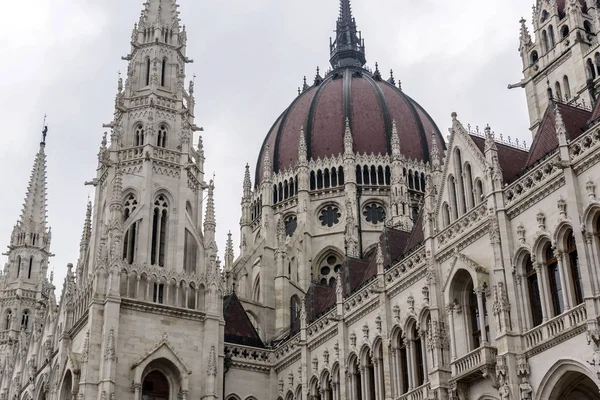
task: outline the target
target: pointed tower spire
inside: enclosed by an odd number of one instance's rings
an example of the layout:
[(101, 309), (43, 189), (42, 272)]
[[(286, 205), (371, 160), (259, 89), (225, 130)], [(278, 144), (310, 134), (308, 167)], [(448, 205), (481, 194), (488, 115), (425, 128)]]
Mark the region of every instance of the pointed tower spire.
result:
[(227, 240), (226, 244), (225, 255), (225, 270), (227, 271), (231, 270), (232, 266), (233, 266), (234, 254), (232, 235), (231, 231), (229, 231)]
[(91, 201), (88, 201), (86, 213), (80, 244), (80, 250), (87, 249), (91, 236), (91, 229), (92, 221), (91, 223), (92, 213), (92, 205)]
[(147, 0), (138, 25), (140, 29), (151, 27), (162, 27), (170, 29), (174, 29), (178, 31), (180, 22), (179, 16), (178, 5), (175, 0)]
[(304, 128), (303, 125), (300, 130), (299, 144), (298, 149), (298, 162), (303, 166), (307, 164), (308, 160), (307, 151), (307, 147)]
[(559, 106), (555, 106), (555, 127), (559, 146), (567, 146), (567, 132), (562, 115), (561, 111)]
[(44, 126), (42, 140), (40, 143), (40, 147), (35, 159), (30, 178), (25, 198), (21, 215), (19, 222), (22, 224), (39, 224), (42, 229), (45, 229), (47, 224), (46, 215), (47, 210), (46, 189), (46, 157), (45, 153), (46, 137), (48, 130), (47, 126)]
[(532, 39), (527, 26), (526, 24), (526, 20), (523, 18), (521, 18), (520, 23), (520, 40), (521, 48), (526, 47), (532, 44)]
[(337, 21), (336, 30), (336, 39), (330, 45), (330, 50), (331, 56), (330, 61), (333, 68), (337, 68), (347, 66), (363, 67), (366, 63), (364, 42), (360, 34), (357, 29), (356, 21), (352, 15), (350, 0), (340, 0), (340, 14)]
[(250, 198), (251, 194), (252, 186), (250, 172), (250, 168), (248, 164), (246, 164), (245, 168), (245, 172), (243, 184), (243, 194), (244, 198)]
[(398, 134), (397, 125), (396, 121), (394, 120), (393, 119), (392, 126), (392, 135), (391, 139), (392, 151), (392, 157), (393, 157), (395, 161), (396, 159), (400, 159), (401, 155), (401, 147), (400, 138)]
[(345, 124), (344, 143), (344, 152), (346, 155), (353, 154), (353, 139), (350, 126), (350, 122), (349, 118), (346, 118)]
[(273, 172), (271, 159), (270, 154), (270, 149), (268, 145), (265, 147), (263, 159), (263, 183), (270, 182), (271, 182), (272, 174)]
[(214, 232), (216, 227), (216, 223), (214, 201), (214, 183), (212, 179), (208, 186), (208, 194), (207, 198), (205, 218), (204, 223), (204, 227), (205, 235), (207, 235), (207, 232)]
[(441, 162), (439, 149), (437, 141), (437, 136), (435, 132), (436, 131), (432, 132), (432, 140), (431, 157), (432, 167), (433, 165), (434, 169), (438, 169), (440, 165)]

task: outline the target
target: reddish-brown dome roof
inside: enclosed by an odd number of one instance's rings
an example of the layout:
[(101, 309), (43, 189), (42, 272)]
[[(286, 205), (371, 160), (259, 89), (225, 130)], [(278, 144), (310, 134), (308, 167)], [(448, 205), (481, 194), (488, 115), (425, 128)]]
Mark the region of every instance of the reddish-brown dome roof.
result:
[(274, 171), (278, 172), (295, 165), (298, 160), (298, 149), (301, 127), (304, 127), (309, 160), (340, 155), (344, 150), (345, 119), (349, 117), (354, 143), (354, 151), (363, 154), (391, 154), (391, 141), (392, 121), (396, 120), (403, 156), (425, 162), (429, 161), (432, 131), (438, 136), (438, 146), (444, 147), (444, 140), (434, 121), (420, 105), (391, 83), (380, 79), (378, 73), (373, 75), (362, 68), (346, 67), (336, 69), (319, 83), (308, 88), (292, 102), (276, 121), (266, 137), (259, 155), (256, 172), (257, 185), (262, 177), (262, 163), (265, 147), (269, 146)]

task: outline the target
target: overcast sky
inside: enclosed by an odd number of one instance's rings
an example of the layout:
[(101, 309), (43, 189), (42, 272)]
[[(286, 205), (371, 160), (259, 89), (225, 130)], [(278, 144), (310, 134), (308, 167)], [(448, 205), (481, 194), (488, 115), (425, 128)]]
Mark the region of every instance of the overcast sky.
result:
[[(3, 4), (0, 20), (0, 46), (3, 56), (0, 65), (0, 247), (8, 246), (12, 227), (19, 217), (34, 157), (39, 145), (43, 116), (47, 112), (50, 130), (46, 150), (48, 161), (48, 215), (53, 234), (51, 251), (56, 254), (49, 265), (55, 270), (55, 283), (61, 291), (67, 263), (76, 263), (87, 198), (94, 190), (82, 184), (95, 176), (96, 156), (105, 123), (111, 121), (118, 73), (128, 68), (121, 56), (128, 55), (131, 30), (142, 9), (142, 0), (23, 0)], [(338, 0), (179, 0), (182, 21), (188, 29), (188, 56), (196, 61), (187, 67), (188, 80), (196, 73), (196, 123), (205, 128), (206, 173), (216, 172), (216, 205), (218, 244), (222, 258), (227, 232), (232, 230), (238, 255), (240, 206), (244, 166), (248, 161), (254, 170), (260, 146), (271, 125), (294, 98), (305, 74), (311, 83), (317, 66), (328, 69), (328, 47), (338, 13)], [(366, 43), (368, 64), (372, 67), (377, 61), (386, 80), (391, 68), (402, 82), (404, 91), (420, 103), (432, 116), (445, 135), (451, 123), (450, 114), (456, 110), (462, 123), (484, 126), (489, 123), (496, 132), (531, 142), (524, 92), (519, 89), (507, 91), (507, 84), (521, 80), (522, 63), (518, 51), (520, 17), (530, 19), (533, 0), (352, 0), (353, 12)]]

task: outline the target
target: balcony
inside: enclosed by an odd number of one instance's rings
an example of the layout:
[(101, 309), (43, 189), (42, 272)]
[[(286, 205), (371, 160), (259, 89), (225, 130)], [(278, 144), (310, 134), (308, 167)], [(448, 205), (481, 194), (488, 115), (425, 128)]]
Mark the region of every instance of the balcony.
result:
[(536, 327), (525, 333), (524, 338), (526, 351), (537, 347), (550, 340), (555, 339), (560, 340), (560, 336), (580, 326), (585, 326), (587, 319), (587, 312), (584, 304), (581, 304), (568, 311)]
[(423, 385), (404, 394), (396, 398), (396, 400), (425, 400), (429, 399), (430, 383), (428, 382)]
[(452, 377), (452, 381), (459, 381), (468, 382), (478, 380), (485, 378), (490, 374), (495, 374), (494, 370), (496, 362), (497, 350), (496, 348), (488, 345), (482, 345), (482, 346), (459, 358), (451, 362)]

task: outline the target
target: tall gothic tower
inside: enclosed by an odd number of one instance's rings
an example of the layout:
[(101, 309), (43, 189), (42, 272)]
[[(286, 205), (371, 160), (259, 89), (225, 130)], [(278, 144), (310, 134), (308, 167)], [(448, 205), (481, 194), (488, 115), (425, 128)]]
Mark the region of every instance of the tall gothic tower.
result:
[[(147, 0), (131, 37), (131, 53), (123, 58), (129, 62), (125, 83), (119, 78), (113, 120), (104, 126), (111, 131), (103, 136), (98, 155), (97, 176), (87, 184), (95, 186), (94, 202), (88, 204), (76, 267), (68, 265), (59, 308), (53, 296), (51, 283), (45, 280), (49, 254), (50, 232), (46, 225), (45, 140), (41, 144), (35, 163), (22, 215), (14, 230), (9, 248), (9, 262), (0, 283), (3, 295), (0, 301), (5, 329), (0, 331), (0, 360), (4, 363), (0, 377), (0, 399), (24, 398), (23, 392), (36, 399), (144, 399), (148, 398), (209, 399), (222, 398), (223, 336), (222, 281), (216, 254), (215, 229), (214, 184), (205, 181), (202, 139), (197, 149), (192, 146), (194, 133), (202, 130), (194, 124), (194, 85), (184, 88), (186, 64), (193, 62), (186, 55), (186, 30), (180, 23), (175, 0)], [(203, 197), (206, 189), (206, 215), (203, 219)]]
[(525, 89), (530, 119), (530, 129), (535, 136), (548, 106), (551, 100), (580, 107), (589, 108), (594, 104), (600, 84), (600, 52), (598, 36), (600, 29), (600, 12), (596, 0), (537, 0), (533, 10), (532, 22), (534, 29), (534, 37), (530, 35), (525, 19), (521, 20), (520, 44), (519, 49), (522, 58), (524, 78), (517, 84), (509, 85), (509, 88), (521, 87)]

